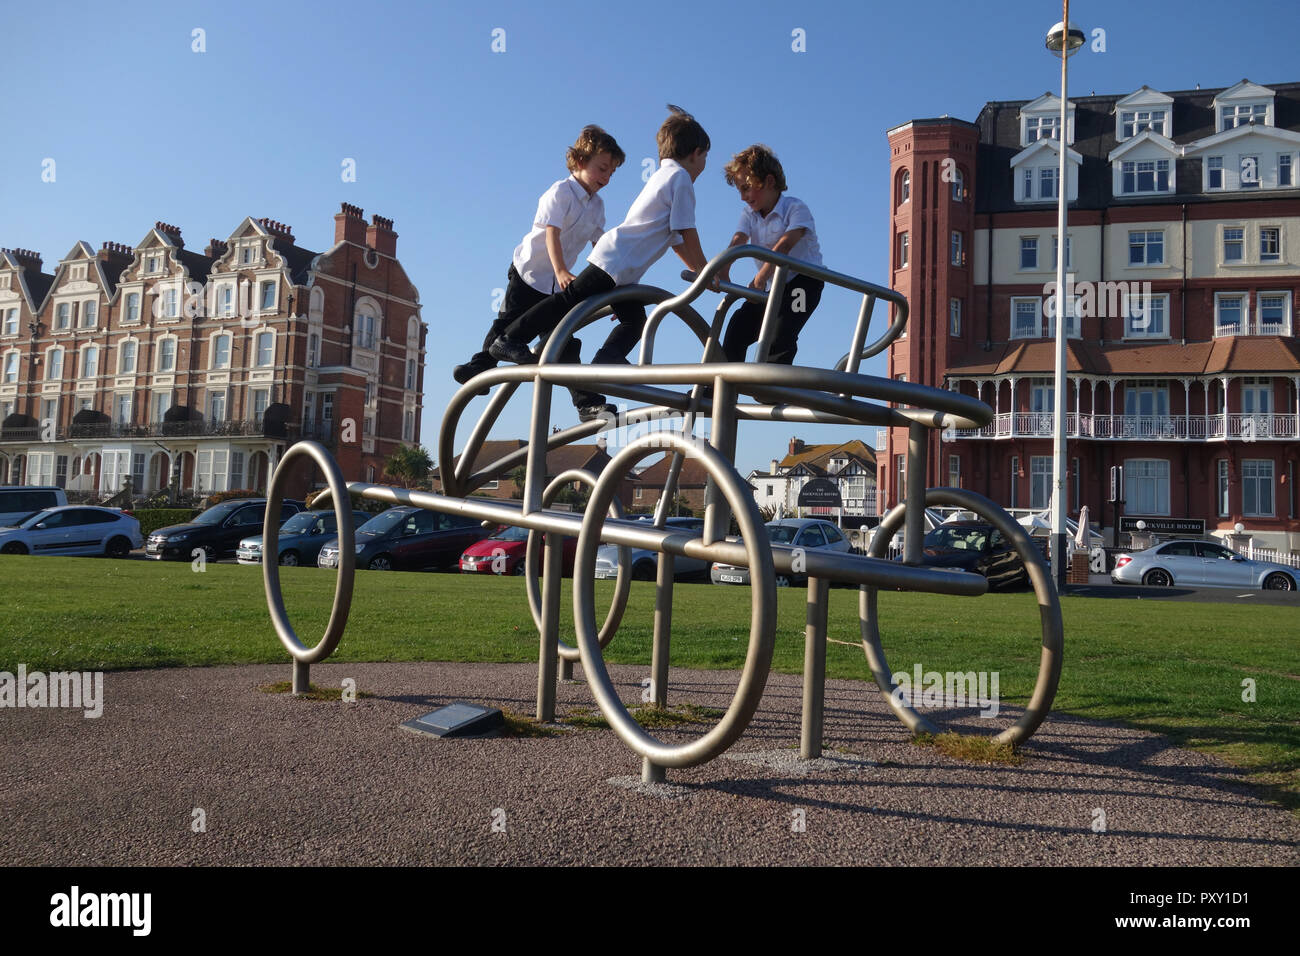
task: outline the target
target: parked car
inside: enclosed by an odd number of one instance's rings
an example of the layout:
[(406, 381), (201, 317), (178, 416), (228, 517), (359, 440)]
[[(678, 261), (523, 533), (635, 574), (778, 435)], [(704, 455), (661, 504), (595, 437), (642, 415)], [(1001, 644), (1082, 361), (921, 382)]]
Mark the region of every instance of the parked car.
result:
[[(529, 533), (527, 529), (514, 526), (505, 526), (465, 550), (459, 559), (459, 567), (462, 573), (494, 573), (504, 575), (521, 575), (525, 573), (527, 540)], [(562, 540), (563, 572), (564, 576), (572, 576), (577, 542), (576, 537), (564, 536)], [(543, 563), (545, 559), (544, 546), (541, 551)]]
[[(209, 561), (234, 555), (241, 540), (253, 530), (263, 525), (267, 498), (226, 500), (207, 509), (187, 523), (164, 527), (150, 534), (145, 547), (145, 557), (160, 560), (190, 560), (195, 549), (203, 548)], [(304, 509), (300, 503), (286, 500), (281, 504), (280, 524)]]
[[(988, 579), (990, 589), (1005, 588), (1028, 585), (1028, 576), (1024, 563), (1009, 540), (991, 524), (977, 520), (950, 520), (926, 534), (923, 543), (921, 562), (926, 566), (958, 569), (983, 575)], [(1045, 545), (1045, 539), (1032, 539), (1040, 549)]]
[[(631, 549), (630, 566), (633, 580), (653, 581), (657, 579), (659, 552), (645, 549)], [(617, 577), (619, 545), (600, 546), (597, 552), (594, 575), (596, 579), (613, 579)], [(694, 578), (704, 579), (709, 573), (710, 564), (707, 560), (676, 556), (673, 567), (675, 580)], [(665, 526), (669, 529), (677, 529), (696, 537), (703, 532), (704, 522), (702, 518), (681, 516), (665, 518)]]
[[(279, 529), (278, 542), (278, 564), (286, 566), (295, 566), (305, 564), (315, 564), (321, 547), (330, 540), (337, 537), (338, 529), (336, 511), (309, 511), (300, 511), (288, 519)], [(242, 538), (236, 551), (237, 562), (241, 564), (261, 564), (263, 557), (263, 534)], [(373, 516), (355, 510), (352, 514), (353, 528), (359, 528)]]
[[(818, 549), (847, 552), (852, 549), (836, 525), (828, 521), (816, 519), (786, 518), (768, 522), (766, 526), (772, 544), (781, 544), (808, 549)], [(716, 562), (712, 564), (710, 577), (714, 584), (750, 584), (749, 569)], [(791, 586), (806, 581), (806, 574), (788, 574), (778, 571), (776, 575), (777, 587)]]
[(39, 511), (15, 528), (0, 529), (0, 554), (85, 555), (102, 555), (118, 558), (126, 557), (131, 550), (143, 546), (143, 540), (138, 519), (120, 510), (93, 506), (62, 506)]
[(1111, 576), (1112, 581), (1121, 584), (1141, 584), (1149, 586), (1171, 586), (1257, 588), (1295, 591), (1300, 581), (1300, 571), (1281, 564), (1247, 558), (1214, 541), (1204, 540), (1175, 540), (1141, 551), (1118, 555)]
[[(487, 533), (477, 519), (435, 512), (411, 506), (398, 506), (389, 509), (371, 519), (355, 531), (356, 567), (371, 570), (416, 570), (454, 566), (467, 547), (485, 537)], [(332, 539), (321, 548), (317, 561), (319, 567), (337, 568), (339, 555), (337, 539)]]
[(39, 511), (68, 505), (65, 490), (54, 486), (0, 486), (0, 526), (16, 526)]

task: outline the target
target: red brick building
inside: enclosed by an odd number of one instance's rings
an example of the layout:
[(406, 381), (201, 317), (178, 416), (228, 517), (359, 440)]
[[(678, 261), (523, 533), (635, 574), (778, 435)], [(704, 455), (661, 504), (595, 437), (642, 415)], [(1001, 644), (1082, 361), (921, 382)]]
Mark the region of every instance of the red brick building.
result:
[[(418, 292), (398, 261), (392, 221), (376, 215), (366, 224), (361, 209), (345, 203), (335, 219), (334, 244), (323, 254), (298, 246), (291, 228), (274, 220), (246, 218), (225, 240), (211, 239), (202, 254), (188, 250), (179, 228), (159, 221), (134, 247), (108, 241), (98, 252), (78, 241), (50, 274), (42, 273), (40, 256), (24, 250), (0, 251), (0, 484), (55, 484), (94, 496), (113, 495), (129, 480), (136, 495), (157, 492), (178, 475), (181, 489), (201, 494), (238, 488), (266, 489), (270, 474), (289, 445), (305, 437), (321, 441), (332, 451), (349, 481), (381, 477), (385, 458), (400, 444), (418, 442), (426, 329), (421, 319)], [(320, 479), (303, 467), (288, 490), (300, 496)]]
[[(1067, 122), (1068, 279), (1068, 511), (1088, 505), (1092, 518), (1111, 526), (1110, 468), (1122, 466), (1125, 516), (1201, 519), (1212, 534), (1243, 523), (1259, 545), (1300, 551), (1295, 484), (1300, 456), (1300, 345), (1293, 311), (1300, 288), (1300, 82), (1264, 87), (1245, 81), (1231, 88), (1163, 93), (1144, 87), (1131, 94), (1071, 98)], [(993, 424), (976, 431), (932, 435), (926, 484), (965, 486), (1009, 507), (1042, 510), (1050, 504), (1054, 407), (1054, 304), (1060, 101), (1050, 93), (1036, 100), (987, 103), (974, 124), (951, 118), (916, 120), (891, 129), (891, 277), (912, 307), (908, 335), (890, 350), (889, 375), (978, 396), (996, 411)], [(883, 503), (894, 505), (902, 487), (906, 430), (890, 428), (879, 468)]]

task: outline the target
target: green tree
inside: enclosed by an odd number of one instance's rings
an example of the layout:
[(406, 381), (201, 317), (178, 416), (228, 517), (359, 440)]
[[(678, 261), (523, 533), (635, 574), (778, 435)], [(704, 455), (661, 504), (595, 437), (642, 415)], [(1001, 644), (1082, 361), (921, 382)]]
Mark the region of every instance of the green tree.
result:
[(513, 483), (515, 487), (512, 495), (512, 499), (522, 499), (526, 480), (527, 470), (525, 466), (521, 465), (507, 472), (506, 478)]
[(391, 479), (406, 489), (427, 482), (433, 463), (428, 451), (421, 445), (401, 445), (385, 460), (384, 473)]

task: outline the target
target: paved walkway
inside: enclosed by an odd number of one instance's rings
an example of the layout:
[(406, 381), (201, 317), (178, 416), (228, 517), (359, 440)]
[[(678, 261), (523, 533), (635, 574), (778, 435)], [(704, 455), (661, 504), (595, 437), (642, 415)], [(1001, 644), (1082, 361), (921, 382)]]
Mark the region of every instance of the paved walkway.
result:
[[(752, 725), (725, 759), (669, 774), (670, 787), (655, 795), (633, 788), (640, 764), (609, 729), (573, 729), (553, 737), (440, 741), (401, 731), (398, 723), (460, 697), (529, 713), (537, 677), (534, 665), (404, 664), (324, 664), (312, 669), (317, 684), (337, 686), (347, 677), (373, 696), (351, 703), (302, 701), (257, 690), (262, 683), (288, 678), (287, 664), (107, 673), (104, 716), (95, 720), (67, 710), (0, 710), (0, 863), (84, 865), (343, 864), (963, 864), (1300, 865), (1300, 820), (1254, 796), (1234, 770), (1207, 756), (1173, 748), (1159, 736), (1068, 716), (1053, 715), (1024, 749), (1027, 761), (1020, 767), (973, 765), (913, 745), (873, 689), (853, 681), (828, 681), (827, 758), (810, 767), (793, 759), (799, 725), (800, 679), (774, 674)], [(672, 671), (671, 700), (725, 707), (734, 689), (735, 672)], [(560, 714), (595, 705), (581, 681), (560, 685)], [(639, 702), (644, 668), (613, 667), (626, 701)], [(995, 722), (966, 715), (961, 726), (982, 733), (1016, 715), (1006, 708)]]

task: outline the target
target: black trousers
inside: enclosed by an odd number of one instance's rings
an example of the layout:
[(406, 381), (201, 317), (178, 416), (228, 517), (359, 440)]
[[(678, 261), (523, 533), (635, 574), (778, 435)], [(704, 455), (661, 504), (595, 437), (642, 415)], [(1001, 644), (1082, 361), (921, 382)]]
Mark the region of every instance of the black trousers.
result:
[(504, 334), (506, 329), (529, 309), (548, 298), (547, 294), (535, 290), (524, 281), (512, 263), (508, 270), (507, 276), (508, 280), (502, 305), (483, 342), (481, 350), (472, 357), (467, 364), (483, 365), (489, 367), (495, 366), (496, 362), (488, 353), (488, 348), (494, 340)]
[[(512, 341), (526, 344), (536, 337), (546, 338), (572, 308), (584, 300), (617, 288), (617, 284), (604, 270), (589, 264), (564, 290), (546, 298), (529, 309), (506, 329), (505, 336)], [(645, 307), (634, 303), (622, 301), (613, 307), (619, 323), (590, 361), (594, 364), (623, 362), (640, 339), (646, 319)]]
[[(824, 287), (824, 281), (803, 275), (799, 275), (787, 282), (776, 318), (775, 334), (767, 361), (772, 364), (793, 364), (797, 349), (797, 340), (802, 329), (819, 303)], [(747, 348), (758, 340), (764, 312), (764, 306), (747, 301), (733, 315), (724, 335), (722, 349), (729, 362), (744, 362)]]

